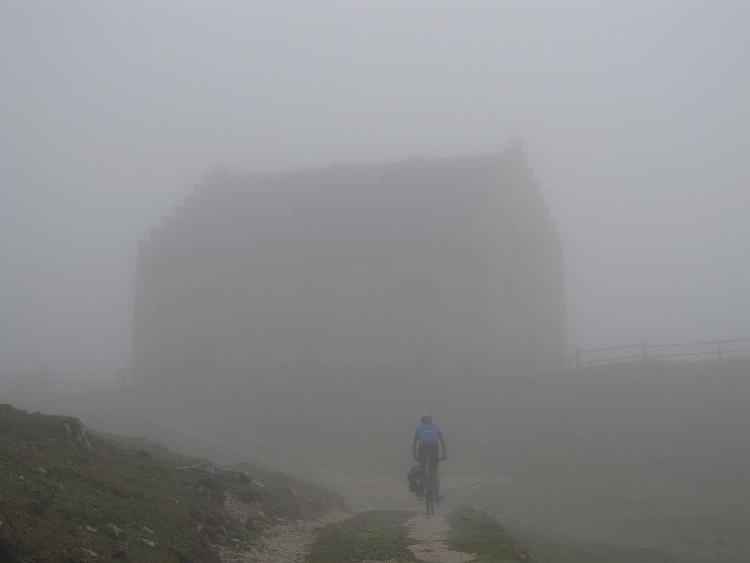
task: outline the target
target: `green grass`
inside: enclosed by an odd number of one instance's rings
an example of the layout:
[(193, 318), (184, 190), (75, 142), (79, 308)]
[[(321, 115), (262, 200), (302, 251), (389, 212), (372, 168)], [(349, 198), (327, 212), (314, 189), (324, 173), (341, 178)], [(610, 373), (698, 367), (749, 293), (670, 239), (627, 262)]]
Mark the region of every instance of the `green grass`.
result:
[(348, 563), (369, 560), (395, 560), (401, 562), (417, 561), (407, 547), (415, 542), (407, 537), (407, 531), (404, 525), (407, 519), (412, 518), (414, 513), (390, 511), (370, 511), (357, 514), (351, 518), (331, 525), (320, 531), (307, 559), (308, 563)]
[[(188, 460), (153, 444), (139, 443), (137, 447), (119, 447), (87, 431), (76, 418), (30, 414), (2, 404), (0, 413), (0, 562), (81, 562), (92, 558), (84, 550), (94, 551), (99, 560), (122, 560), (153, 562), (218, 562), (217, 545), (251, 545), (260, 530), (232, 520), (223, 503), (229, 493), (246, 502), (259, 502), (266, 517), (297, 517), (321, 512), (331, 504), (342, 505), (340, 497), (309, 484), (297, 481), (283, 475), (274, 475), (252, 466), (241, 467), (251, 477), (239, 480), (233, 475), (212, 475), (201, 469), (191, 469), (177, 466)], [(109, 523), (122, 530), (118, 536), (108, 534), (106, 528)], [(138, 538), (156, 543), (153, 547)]]
[(493, 563), (523, 560), (531, 557), (518, 544), (515, 539), (508, 535), (499, 523), (492, 516), (469, 507), (465, 507), (452, 512), (446, 517), (451, 527), (447, 543), (449, 550), (475, 554), (477, 563)]
[[(414, 513), (390, 511), (367, 511), (330, 526), (320, 531), (307, 559), (307, 563), (347, 563), (363, 561), (394, 561), (403, 562), (418, 561), (407, 546), (418, 543), (408, 537), (408, 531), (405, 525), (407, 520), (414, 517)], [(451, 526), (447, 545), (450, 550), (475, 554), (477, 563), (495, 563), (514, 561), (530, 560), (530, 555), (520, 547), (491, 516), (471, 508), (462, 508), (451, 513), (446, 517)]]
[[(189, 410), (183, 403), (129, 396), (99, 396), (96, 401), (59, 395), (17, 397), (31, 410), (75, 412), (93, 424), (119, 431), (157, 436), (180, 449), (234, 460), (239, 450), (249, 457), (315, 478), (319, 467), (334, 485), (337, 476), (377, 475), (398, 481), (407, 495), (404, 476), (411, 465), (409, 441), (421, 413), (429, 411), (442, 426), (452, 456), (445, 465), (443, 491), (454, 506), (471, 505), (502, 513), (502, 524), (542, 559), (565, 557), (570, 561), (635, 562), (650, 557), (697, 563), (703, 561), (750, 562), (750, 513), (747, 509), (747, 469), (750, 465), (750, 357), (718, 361), (692, 362), (655, 361), (597, 365), (551, 376), (514, 373), (437, 375), (429, 380), (403, 377), (401, 373), (367, 374), (261, 376), (219, 387)], [(153, 417), (196, 432), (190, 437), (159, 426), (145, 416), (132, 423), (132, 412), (159, 413)], [(216, 441), (193, 439), (199, 434), (210, 434)], [(233, 445), (222, 454), (217, 442)]]

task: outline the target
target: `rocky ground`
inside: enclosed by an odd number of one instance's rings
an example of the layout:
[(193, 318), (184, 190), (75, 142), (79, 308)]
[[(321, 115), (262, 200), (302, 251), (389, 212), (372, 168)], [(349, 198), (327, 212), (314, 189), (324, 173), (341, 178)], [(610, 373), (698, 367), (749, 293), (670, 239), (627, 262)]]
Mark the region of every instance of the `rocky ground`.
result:
[(312, 518), (296, 519), (275, 518), (270, 520), (266, 517), (258, 503), (246, 504), (230, 495), (225, 502), (227, 509), (232, 517), (241, 522), (249, 521), (264, 529), (257, 541), (252, 545), (238, 545), (234, 547), (224, 546), (220, 548), (223, 563), (302, 563), (314, 539), (314, 535), (316, 531), (333, 522), (346, 518), (348, 514), (334, 507), (323, 515)]
[[(327, 525), (345, 518), (350, 515), (333, 507), (324, 516), (320, 517), (298, 520), (274, 519), (265, 529), (254, 545), (238, 545), (234, 547), (222, 547), (220, 551), (223, 563), (303, 563), (307, 554), (315, 539), (315, 533)], [(444, 543), (450, 527), (443, 514), (428, 516), (424, 514), (417, 514), (407, 522), (409, 537), (419, 542), (409, 548), (418, 560), (430, 563), (463, 563), (474, 559), (473, 555), (449, 550)], [(226, 502), (227, 509), (233, 517), (241, 521), (258, 522), (265, 518), (259, 506), (249, 505), (230, 497)], [(381, 562), (377, 563), (398, 563), (397, 561)]]

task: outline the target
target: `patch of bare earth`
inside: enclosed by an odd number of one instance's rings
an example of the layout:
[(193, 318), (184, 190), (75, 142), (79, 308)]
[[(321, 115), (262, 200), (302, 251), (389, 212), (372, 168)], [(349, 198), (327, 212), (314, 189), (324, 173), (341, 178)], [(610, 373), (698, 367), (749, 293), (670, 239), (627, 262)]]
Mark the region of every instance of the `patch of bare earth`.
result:
[(409, 550), (421, 561), (432, 563), (461, 563), (473, 560), (476, 555), (449, 550), (444, 542), (447, 538), (450, 527), (444, 515), (432, 515), (420, 514), (409, 520), (406, 525), (409, 530), (409, 537), (420, 543), (409, 546)]
[(298, 520), (267, 518), (262, 511), (259, 503), (247, 504), (229, 495), (225, 504), (231, 516), (243, 524), (249, 520), (253, 526), (263, 530), (259, 538), (251, 545), (238, 543), (234, 546), (221, 546), (219, 550), (223, 563), (303, 563), (306, 555), (314, 541), (314, 532), (332, 523), (345, 518), (349, 515), (333, 507), (322, 516)]

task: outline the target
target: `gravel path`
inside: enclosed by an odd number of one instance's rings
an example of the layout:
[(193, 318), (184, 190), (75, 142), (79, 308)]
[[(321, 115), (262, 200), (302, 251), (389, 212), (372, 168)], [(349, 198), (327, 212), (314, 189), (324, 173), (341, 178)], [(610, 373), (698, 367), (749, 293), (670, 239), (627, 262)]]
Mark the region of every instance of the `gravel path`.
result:
[[(227, 509), (234, 518), (243, 522), (248, 520), (265, 521), (265, 529), (254, 545), (237, 545), (233, 547), (221, 547), (220, 552), (223, 563), (303, 563), (306, 555), (314, 541), (315, 531), (335, 522), (351, 516), (334, 508), (322, 517), (302, 520), (277, 520), (270, 525), (258, 504), (247, 504), (228, 496), (226, 503)], [(419, 543), (408, 547), (419, 560), (428, 563), (462, 563), (474, 560), (474, 555), (452, 551), (447, 548), (444, 541), (447, 537), (449, 527), (444, 514), (430, 516), (418, 514), (406, 522), (410, 537)], [(384, 561), (376, 563), (390, 563)]]
[[(329, 524), (345, 518), (350, 515), (334, 509), (323, 517), (318, 519), (279, 522), (274, 526), (267, 528), (254, 546), (238, 546), (234, 548), (224, 547), (220, 550), (223, 563), (303, 563), (306, 555), (314, 540), (314, 532)], [(449, 550), (444, 544), (449, 528), (444, 515), (428, 516), (421, 513), (408, 521), (409, 537), (420, 542), (409, 547), (418, 560), (428, 563), (463, 563), (474, 560), (474, 555)], [(390, 563), (382, 561), (377, 563)]]
[[(344, 519), (350, 515), (332, 507), (328, 513), (318, 518), (299, 520), (276, 520), (273, 524), (265, 528), (255, 545), (238, 545), (234, 548), (228, 547), (219, 548), (223, 563), (303, 563), (306, 554), (314, 541), (314, 532), (334, 522)], [(266, 519), (258, 505), (246, 504), (229, 497), (226, 502), (227, 508), (232, 516), (241, 521)]]
[(444, 543), (449, 531), (449, 525), (444, 515), (433, 515), (420, 514), (406, 522), (409, 530), (409, 537), (418, 541), (419, 543), (409, 546), (409, 550), (421, 561), (429, 563), (461, 563), (473, 560), (476, 557), (472, 554), (463, 553), (449, 550)]

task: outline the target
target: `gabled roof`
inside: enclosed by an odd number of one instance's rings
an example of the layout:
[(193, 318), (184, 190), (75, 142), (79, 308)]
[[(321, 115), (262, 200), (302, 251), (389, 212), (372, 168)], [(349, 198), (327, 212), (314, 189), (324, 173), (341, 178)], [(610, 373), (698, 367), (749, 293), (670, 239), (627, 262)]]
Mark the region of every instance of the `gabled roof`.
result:
[(243, 257), (265, 258), (338, 256), (356, 254), (409, 254), (449, 248), (461, 244), (469, 235), (472, 223), (492, 190), (497, 188), (509, 155), (493, 155), (440, 159), (412, 159), (403, 162), (351, 166), (340, 165), (317, 169), (239, 176), (211, 175), (184, 209), (177, 209), (173, 220), (147, 244), (154, 251), (152, 243), (165, 244), (175, 259), (180, 255), (206, 258), (240, 253)]

